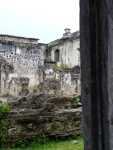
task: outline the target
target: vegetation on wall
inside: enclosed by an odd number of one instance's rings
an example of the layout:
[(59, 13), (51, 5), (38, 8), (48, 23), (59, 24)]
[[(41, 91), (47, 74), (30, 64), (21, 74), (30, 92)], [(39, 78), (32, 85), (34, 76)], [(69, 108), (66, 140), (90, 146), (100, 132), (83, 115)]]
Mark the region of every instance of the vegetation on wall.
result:
[(31, 44), (16, 44), (16, 46), (22, 49), (24, 49), (24, 48), (29, 50), (30, 49), (34, 46)]
[(75, 96), (71, 99), (73, 99), (74, 103), (76, 103), (76, 105), (81, 105), (81, 100), (80, 95), (76, 96)]
[(57, 65), (56, 63), (53, 67), (54, 70), (57, 71), (62, 71), (66, 69), (69, 69), (68, 65), (63, 64)]
[(5, 143), (6, 145), (8, 134), (8, 123), (9, 125), (7, 118), (7, 116), (10, 111), (11, 110), (9, 105), (6, 103), (1, 103), (0, 106), (0, 147), (2, 147)]

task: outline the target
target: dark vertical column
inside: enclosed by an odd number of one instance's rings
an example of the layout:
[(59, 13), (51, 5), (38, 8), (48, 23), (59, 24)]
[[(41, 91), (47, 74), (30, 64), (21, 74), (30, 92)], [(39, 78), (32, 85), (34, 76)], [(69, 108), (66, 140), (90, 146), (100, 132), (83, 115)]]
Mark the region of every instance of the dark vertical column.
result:
[(0, 95), (1, 93), (1, 83), (2, 85), (1, 81), (2, 83), (1, 79), (2, 69), (2, 64), (0, 62)]
[(108, 118), (109, 126), (109, 136), (110, 150), (113, 150), (113, 0), (109, 0), (107, 4), (108, 8), (108, 22), (109, 26), (108, 33), (109, 34), (108, 41), (108, 90), (109, 100), (108, 98), (109, 107), (108, 114), (109, 112), (108, 116), (109, 114)]
[(113, 0), (80, 0), (80, 32), (81, 62), (81, 77), (82, 87), (81, 91), (82, 95), (83, 111), (83, 127), (85, 143), (85, 150), (113, 150), (113, 19)]

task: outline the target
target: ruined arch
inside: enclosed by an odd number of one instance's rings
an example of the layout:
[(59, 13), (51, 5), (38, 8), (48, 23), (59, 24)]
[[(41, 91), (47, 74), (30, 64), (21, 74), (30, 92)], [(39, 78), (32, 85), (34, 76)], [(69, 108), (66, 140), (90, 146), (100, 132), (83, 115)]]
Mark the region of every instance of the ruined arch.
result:
[(60, 60), (60, 50), (58, 49), (56, 49), (54, 54), (54, 58), (55, 62), (59, 62)]

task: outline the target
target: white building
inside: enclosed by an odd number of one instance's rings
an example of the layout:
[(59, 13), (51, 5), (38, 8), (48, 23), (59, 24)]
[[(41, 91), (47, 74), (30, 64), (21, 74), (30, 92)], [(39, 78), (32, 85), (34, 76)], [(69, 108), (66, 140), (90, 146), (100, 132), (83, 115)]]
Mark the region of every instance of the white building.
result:
[(65, 32), (62, 37), (62, 38), (56, 40), (51, 42), (48, 44), (48, 48), (46, 51), (45, 64), (48, 64), (49, 67), (48, 68), (49, 76), (47, 73), (46, 75), (48, 78), (51, 74), (51, 68), (53, 68), (53, 70), (57, 70), (56, 74), (60, 77), (59, 78), (58, 80), (54, 74), (53, 73), (53, 78), (60, 81), (61, 85), (61, 90), (64, 95), (69, 95), (80, 94), (80, 34), (78, 31), (73, 33), (70, 32), (70, 29), (66, 28), (65, 31)]
[(75, 66), (80, 66), (80, 33), (78, 31), (73, 33), (70, 32), (70, 29), (66, 28), (68, 29), (65, 29), (65, 33), (64, 33), (62, 38), (56, 40), (49, 43), (48, 45), (48, 49), (46, 53), (47, 61), (52, 61), (58, 63), (56, 64), (61, 64), (65, 65), (69, 68), (71, 68)]

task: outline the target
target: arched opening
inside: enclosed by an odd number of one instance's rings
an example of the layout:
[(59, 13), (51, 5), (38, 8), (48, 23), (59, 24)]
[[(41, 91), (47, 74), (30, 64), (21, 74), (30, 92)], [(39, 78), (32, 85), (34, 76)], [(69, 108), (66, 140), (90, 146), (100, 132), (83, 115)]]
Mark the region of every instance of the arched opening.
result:
[(45, 58), (47, 59), (49, 56), (49, 50), (47, 48), (45, 51)]
[(58, 48), (55, 52), (55, 62), (59, 62), (60, 58), (60, 52)]

